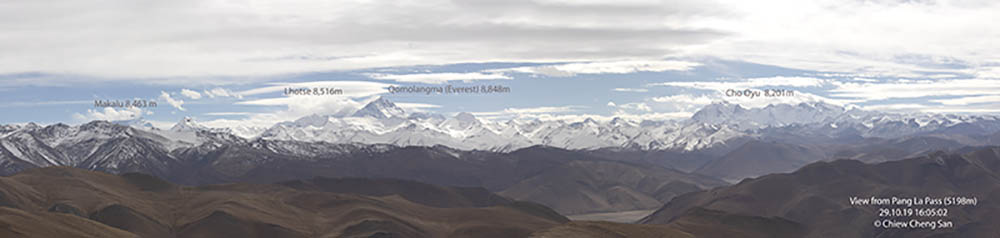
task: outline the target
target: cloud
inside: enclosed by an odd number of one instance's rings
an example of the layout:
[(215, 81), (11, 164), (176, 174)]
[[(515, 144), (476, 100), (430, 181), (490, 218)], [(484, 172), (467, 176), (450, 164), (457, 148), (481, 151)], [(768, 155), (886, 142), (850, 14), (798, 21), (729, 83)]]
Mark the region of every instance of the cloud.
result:
[(321, 71), (466, 62), (487, 62), (593, 60), (657, 57), (673, 52), (675, 48), (701, 44), (726, 34), (712, 29), (687, 26), (683, 23), (691, 19), (724, 14), (716, 4), (697, 1), (664, 2), (656, 1), (604, 1), (582, 2), (560, 1), (471, 1), (432, 0), (416, 2), (389, 2), (354, 0), (337, 1), (305, 0), (279, 4), (247, 0), (221, 1), (182, 0), (134, 5), (125, 0), (113, 0), (87, 4), (66, 0), (44, 2), (11, 2), (0, 9), (0, 15), (9, 16), (0, 25), (8, 36), (0, 41), (0, 65), (4, 65), (0, 73), (41, 72), (58, 72), (124, 80), (137, 77), (162, 79), (165, 83), (192, 82), (191, 77), (207, 77), (215, 81), (240, 82), (255, 77)]
[(102, 109), (88, 109), (86, 113), (77, 113), (73, 114), (73, 118), (79, 121), (83, 121), (83, 122), (96, 120), (115, 121), (128, 120), (140, 118), (144, 115), (151, 115), (152, 111), (148, 111), (135, 107), (121, 108), (105, 107)]
[(622, 103), (611, 103), (607, 105), (614, 108), (613, 115), (631, 118), (654, 119), (686, 119), (705, 106), (714, 102), (727, 102), (741, 105), (745, 108), (759, 108), (774, 104), (792, 104), (822, 102), (840, 106), (851, 106), (850, 101), (832, 99), (804, 92), (796, 92), (791, 96), (759, 97), (754, 98), (742, 97), (730, 97), (718, 92), (703, 94), (679, 94), (655, 97), (647, 97), (638, 102)]
[[(827, 88), (836, 81), (809, 77), (796, 77), (776, 76), (768, 77), (737, 79), (723, 79), (711, 81), (664, 82), (648, 84), (647, 86), (662, 86), (677, 87), (712, 91), (708, 93), (699, 95), (685, 94), (649, 98), (647, 103), (656, 111), (664, 110), (669, 111), (691, 111), (715, 101), (726, 101), (739, 104), (748, 108), (762, 107), (772, 104), (796, 104), (804, 102), (823, 102), (843, 106), (865, 101), (851, 98), (835, 98), (822, 96), (796, 89), (808, 89), (828, 93), (822, 90)], [(779, 89), (792, 91), (792, 95), (747, 97), (727, 95), (727, 90), (749, 90), (763, 94), (763, 89)]]
[(823, 85), (828, 80), (808, 77), (791, 77), (778, 76), (774, 77), (750, 78), (727, 81), (718, 80), (716, 81), (699, 81), (677, 82), (665, 82), (648, 84), (647, 86), (662, 86), (681, 87), (708, 90), (723, 91), (729, 89), (739, 90), (751, 88), (774, 87), (797, 87), (801, 88), (808, 87), (818, 87)]
[(703, 105), (711, 103), (712, 99), (706, 96), (702, 95), (703, 96), (698, 96), (687, 94), (680, 94), (676, 95), (656, 97), (651, 98), (651, 101), (663, 103), (672, 103), (695, 104), (699, 104)]
[(247, 116), (256, 114), (257, 113), (245, 112), (211, 112), (207, 113), (204, 113), (204, 115), (213, 116)]
[(839, 106), (848, 107), (860, 102), (859, 100), (837, 99), (822, 96), (801, 91), (794, 91), (792, 95), (788, 96), (756, 97), (752, 98), (751, 97), (725, 96), (723, 93), (713, 94), (713, 97), (732, 103), (740, 104), (742, 106), (746, 108), (759, 108), (774, 104), (789, 104), (812, 103), (821, 102)]
[(863, 109), (868, 110), (889, 111), (903, 113), (945, 113), (949, 114), (953, 113), (964, 114), (994, 114), (1000, 112), (1000, 102), (992, 102), (992, 103), (976, 105), (955, 105), (957, 106), (947, 105), (943, 106), (937, 105), (932, 105), (909, 103), (893, 103), (864, 106)]
[(171, 95), (164, 91), (161, 91), (161, 94), (159, 98), (165, 101), (170, 105), (175, 108), (182, 111), (186, 111), (185, 107), (184, 109), (183, 107), (184, 101), (180, 99), (175, 99), (170, 96)]
[(617, 92), (648, 92), (648, 89), (642, 88), (615, 88), (611, 90)]
[(612, 114), (624, 118), (649, 120), (656, 119), (679, 119), (686, 116), (690, 116), (693, 112), (714, 101), (720, 100), (717, 95), (707, 94), (709, 95), (677, 94), (676, 95), (653, 97), (647, 97), (638, 102), (611, 104), (607, 104), (615, 109)]
[(221, 97), (234, 97), (240, 99), (242, 99), (242, 95), (233, 92), (227, 89), (217, 87), (209, 90), (204, 90), (203, 93), (210, 98)]
[(966, 97), (962, 97), (951, 99), (947, 99), (929, 100), (932, 102), (940, 103), (946, 105), (965, 105), (983, 103), (1000, 103), (1000, 95), (992, 95), (988, 96), (980, 96)]
[(665, 96), (649, 98), (649, 101), (659, 108), (666, 108), (670, 111), (690, 111), (698, 109), (713, 102), (715, 100), (719, 100), (718, 96), (712, 97), (705, 95), (677, 94), (678, 95)]
[(83, 105), (92, 104), (95, 102), (91, 100), (71, 100), (69, 101), (22, 101), (4, 102), (0, 103), (0, 108), (5, 107), (34, 107), (38, 106), (59, 105)]
[[(568, 62), (654, 61), (665, 58), (721, 58), (828, 72), (845, 72), (914, 77), (943, 74), (995, 77), (1000, 48), (995, 47), (1000, 31), (993, 24), (1000, 5), (994, 1), (956, 0), (920, 1), (809, 1), (765, 0), (761, 1), (713, 0), (562, 1), (558, 0), (470, 1), (432, 0), (405, 3), (356, 0), (335, 1), (303, 0), (282, 4), (245, 0), (223, 1), (182, 0), (133, 5), (128, 0), (111, 0), (87, 4), (69, 0), (55, 0), (46, 2), (18, 1), (5, 4), (0, 14), (7, 17), (0, 24), (8, 37), (0, 40), (0, 74), (35, 72), (64, 75), (64, 83), (75, 78), (129, 80), (137, 77), (153, 78), (166, 83), (198, 82), (202, 83), (239, 82), (295, 73), (418, 65), (435, 65), (472, 62)], [(632, 66), (589, 67), (540, 70), (538, 74), (561, 75), (599, 71), (604, 72), (642, 71)]]
[(568, 115), (573, 112), (577, 112), (586, 107), (571, 105), (569, 106), (547, 106), (537, 107), (515, 108), (507, 108), (498, 111), (480, 112), (471, 112), (471, 114), (488, 119), (500, 119), (523, 118), (543, 118), (550, 119), (554, 118), (556, 114)]
[(471, 114), (478, 115), (482, 115), (489, 116), (493, 115), (514, 114), (527, 114), (550, 113), (555, 113), (572, 112), (577, 111), (583, 107), (577, 106), (546, 106), (542, 107), (518, 108), (506, 108), (502, 110), (498, 111), (488, 112), (475, 112)]
[(417, 109), (436, 108), (441, 108), (441, 106), (440, 105), (421, 103), (414, 103), (398, 102), (394, 102), (394, 104), (401, 108), (402, 108), (407, 111), (409, 111), (412, 109)]
[[(331, 95), (325, 97), (350, 97), (354, 98), (363, 97), (367, 97), (378, 94), (386, 93), (389, 86), (393, 86), (396, 84), (389, 84), (376, 82), (358, 81), (314, 81), (310, 82), (290, 83), (273, 83), (268, 86), (256, 88), (239, 92), (238, 95), (245, 96), (250, 96), (273, 93), (279, 93), (284, 94), (284, 91), (289, 88), (295, 89), (306, 88), (310, 89), (319, 88), (327, 88), (340, 89), (343, 93), (339, 95)], [(317, 97), (315, 96), (302, 96), (305, 97)]]
[(652, 110), (650, 106), (645, 103), (629, 103), (618, 105), (617, 107), (622, 109), (626, 109), (639, 111), (646, 112), (651, 112)]
[(639, 121), (650, 120), (654, 121), (673, 120), (681, 120), (690, 118), (694, 114), (691, 112), (665, 112), (643, 113), (635, 114), (622, 111), (618, 111), (613, 113), (613, 117), (617, 117), (633, 121)]
[(511, 79), (511, 78), (502, 74), (474, 72), (475, 73), (434, 73), (412, 74), (369, 74), (368, 76), (374, 79), (383, 80), (390, 80), (398, 82), (412, 83), (441, 84), (450, 81), (464, 81), (487, 80), (498, 80)]
[(623, 74), (640, 72), (688, 71), (701, 64), (698, 63), (685, 61), (659, 60), (623, 60), (619, 61), (591, 62), (561, 64), (529, 67), (521, 67), (491, 70), (495, 72), (512, 72), (527, 73), (557, 77), (568, 77), (575, 76), (579, 74)]
[(1000, 51), (993, 43), (1000, 38), (1000, 29), (991, 26), (1000, 4), (989, 1), (941, 0), (935, 1), (792, 1), (778, 0), (746, 2), (732, 0), (719, 3), (733, 12), (732, 17), (695, 23), (700, 26), (734, 33), (732, 37), (689, 50), (693, 53), (807, 70), (862, 73), (891, 77), (922, 77), (929, 74), (948, 73), (968, 74), (978, 72), (977, 68), (996, 63), (995, 57)]
[(195, 91), (187, 89), (182, 89), (180, 93), (182, 95), (188, 98), (196, 100), (201, 98), (202, 96), (201, 94)]
[[(558, 76), (579, 74), (631, 72), (663, 70), (664, 65), (607, 63), (612, 62), (656, 62), (662, 58), (739, 60), (798, 69), (904, 77), (923, 77), (933, 75), (962, 75), (981, 78), (996, 78), (999, 49), (993, 42), (1000, 40), (1000, 30), (993, 25), (1000, 4), (992, 1), (947, 0), (929, 1), (797, 1), (781, 0), (745, 1), (732, 0), (700, 1), (695, 0), (573, 1), (550, 0), (478, 1), (431, 0), (407, 3), (355, 0), (336, 1), (304, 0), (280, 4), (246, 0), (222, 1), (177, 0), (135, 5), (125, 0), (84, 3), (68, 0), (57, 0), (44, 2), (16, 1), (3, 5), (0, 24), (8, 37), (0, 39), (0, 74), (37, 73), (63, 75), (49, 80), (72, 82), (76, 80), (127, 80), (150, 77), (167, 84), (197, 83), (212, 84), (265, 80), (273, 76), (308, 72), (476, 62), (595, 62), (525, 69), (538, 74)], [(40, 81), (24, 80), (17, 84), (34, 84)]]
[[(235, 93), (228, 90), (218, 89), (212, 89), (208, 95), (225, 96), (235, 96), (239, 98), (248, 97), (246, 99), (236, 102), (235, 105), (264, 107), (274, 109), (268, 112), (240, 112), (210, 113), (204, 115), (219, 116), (242, 116), (242, 118), (230, 119), (218, 119), (202, 122), (206, 125), (228, 127), (235, 125), (263, 127), (268, 127), (278, 122), (293, 121), (302, 117), (315, 114), (320, 115), (347, 116), (364, 106), (363, 102), (373, 97), (387, 92), (386, 88), (395, 84), (361, 81), (313, 81), (311, 82), (287, 83), (272, 83), (264, 86)], [(343, 94), (335, 95), (284, 95), (284, 91), (289, 88), (298, 89), (316, 89), (325, 88), (342, 90)], [(402, 102), (396, 104), (401, 107), (416, 111), (437, 107), (437, 105), (420, 103), (408, 103)]]
[[(326, 115), (347, 115), (363, 105), (345, 97), (329, 96), (317, 96), (313, 97), (301, 96), (294, 96), (290, 97), (284, 97), (257, 99), (238, 102), (237, 105), (266, 106), (273, 106), (284, 107), (284, 110), (279, 110), (268, 114), (276, 114), (275, 118), (287, 118), (292, 119), (313, 114)], [(274, 121), (275, 123), (281, 121)]]
[(972, 107), (932, 107), (920, 109), (921, 112), (938, 113), (948, 113), (971, 114), (993, 114), (1000, 113), (1000, 103), (990, 104), (991, 105)]
[(292, 121), (308, 115), (320, 115), (343, 116), (349, 115), (364, 105), (359, 102), (346, 97), (334, 96), (295, 96), (293, 97), (285, 97), (258, 99), (244, 101), (236, 103), (239, 105), (275, 107), (279, 108), (272, 111), (266, 112), (241, 112), (207, 113), (204, 115), (211, 116), (222, 116), (231, 118), (222, 118), (211, 120), (202, 121), (201, 124), (212, 127), (232, 127), (236, 126), (255, 127), (270, 127), (279, 122)]
[(921, 109), (925, 109), (929, 107), (927, 105), (917, 104), (881, 104), (877, 105), (873, 105), (861, 107), (865, 110), (880, 111), (892, 111), (896, 112), (903, 111), (915, 111)]
[[(643, 111), (639, 113), (631, 113), (620, 110), (615, 112), (610, 115), (603, 115), (583, 112), (586, 107), (580, 106), (545, 106), (543, 107), (519, 108), (508, 108), (500, 111), (484, 112), (472, 112), (472, 114), (478, 117), (490, 120), (520, 119), (524, 120), (537, 119), (545, 121), (560, 121), (575, 122), (582, 121), (589, 118), (599, 121), (609, 121), (617, 117), (634, 121), (653, 120), (672, 120), (689, 118), (693, 113), (689, 112), (657, 112)], [(641, 108), (645, 106), (640, 103), (631, 103), (626, 107), (632, 107)], [(616, 106), (614, 102), (609, 102), (608, 106)]]
[[(947, 80), (898, 80), (890, 82), (874, 83), (833, 82), (834, 89), (829, 90), (831, 97), (847, 98), (868, 101), (891, 99), (908, 99), (938, 96), (977, 96), (1000, 95), (1000, 80), (988, 79), (949, 79)], [(962, 100), (936, 100), (934, 101), (953, 103), (961, 103)], [(990, 99), (988, 98), (978, 98), (975, 100)]]

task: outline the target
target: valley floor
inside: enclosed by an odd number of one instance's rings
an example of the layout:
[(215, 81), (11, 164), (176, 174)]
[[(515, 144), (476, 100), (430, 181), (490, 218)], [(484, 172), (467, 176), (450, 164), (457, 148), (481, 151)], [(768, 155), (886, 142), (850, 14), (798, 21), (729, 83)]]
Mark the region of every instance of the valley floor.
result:
[(651, 209), (649, 210), (643, 210), (623, 211), (617, 212), (595, 213), (572, 215), (566, 216), (570, 219), (576, 221), (605, 221), (621, 223), (633, 223), (651, 214), (657, 210), (655, 209)]

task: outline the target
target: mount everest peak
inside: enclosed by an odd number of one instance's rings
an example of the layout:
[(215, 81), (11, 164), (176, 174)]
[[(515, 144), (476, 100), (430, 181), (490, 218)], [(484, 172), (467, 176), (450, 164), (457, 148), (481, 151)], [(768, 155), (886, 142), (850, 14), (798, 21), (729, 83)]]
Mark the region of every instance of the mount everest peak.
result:
[(397, 117), (406, 118), (406, 112), (401, 108), (394, 104), (394, 103), (383, 97), (378, 97), (378, 98), (370, 102), (362, 108), (355, 112), (352, 116), (355, 117), (370, 117), (380, 119), (384, 119), (388, 118)]

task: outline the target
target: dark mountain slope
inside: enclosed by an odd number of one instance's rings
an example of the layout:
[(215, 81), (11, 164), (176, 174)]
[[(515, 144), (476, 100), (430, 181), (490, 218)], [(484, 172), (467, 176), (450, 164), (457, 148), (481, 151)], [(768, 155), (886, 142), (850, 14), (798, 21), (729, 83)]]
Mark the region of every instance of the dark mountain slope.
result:
[(654, 166), (646, 166), (615, 161), (591, 160), (580, 160), (570, 162), (547, 169), (504, 190), (499, 194), (516, 199), (533, 201), (548, 205), (563, 214), (575, 214), (599, 212), (636, 210), (657, 208), (677, 195), (724, 185), (724, 182), (705, 176), (694, 175)]
[(746, 143), (718, 159), (709, 162), (694, 172), (726, 180), (735, 181), (746, 178), (775, 173), (791, 172), (809, 163), (814, 162), (826, 157), (821, 150), (814, 148), (789, 144), (753, 140)]
[(511, 204), (513, 201), (478, 187), (448, 187), (421, 183), (412, 181), (396, 179), (348, 178), (316, 178), (308, 180), (298, 180), (278, 183), (302, 191), (317, 191), (337, 193), (345, 193), (379, 197), (397, 195), (407, 200), (432, 207), (485, 207)]
[[(922, 157), (876, 164), (866, 164), (853, 160), (843, 160), (813, 163), (792, 173), (767, 175), (754, 179), (747, 179), (735, 185), (679, 196), (640, 222), (648, 224), (675, 224), (686, 219), (686, 214), (693, 209), (703, 209), (719, 211), (734, 215), (782, 219), (805, 226), (806, 237), (995, 237), (1000, 230), (991, 224), (1000, 224), (1000, 218), (994, 215), (1000, 212), (1000, 205), (996, 202), (1000, 197), (1000, 148), (994, 147), (965, 154), (932, 153)], [(853, 197), (940, 197), (955, 196), (976, 197), (979, 202), (976, 206), (950, 206), (948, 216), (943, 219), (954, 222), (955, 229), (919, 230), (874, 228), (872, 224), (878, 217), (877, 206), (852, 206), (848, 198)], [(899, 220), (909, 221), (908, 217)]]
[[(427, 206), (411, 202), (398, 195), (375, 197), (318, 191), (312, 188), (301, 190), (284, 185), (227, 184), (195, 187), (177, 186), (148, 175), (132, 174), (120, 176), (65, 167), (51, 167), (28, 170), (13, 176), (0, 178), (0, 202), (7, 208), (0, 208), (0, 234), (30, 234), (39, 237), (130, 237), (123, 230), (141, 237), (447, 237), (525, 237), (533, 232), (543, 230), (563, 223), (567, 220), (543, 206), (511, 202), (507, 205), (471, 207), (466, 204), (453, 205), (448, 208)], [(474, 206), (478, 204), (463, 196), (442, 199), (449, 201), (467, 201)], [(382, 186), (388, 194), (407, 194), (389, 191), (390, 186)], [(353, 185), (364, 186), (363, 181), (358, 181)]]

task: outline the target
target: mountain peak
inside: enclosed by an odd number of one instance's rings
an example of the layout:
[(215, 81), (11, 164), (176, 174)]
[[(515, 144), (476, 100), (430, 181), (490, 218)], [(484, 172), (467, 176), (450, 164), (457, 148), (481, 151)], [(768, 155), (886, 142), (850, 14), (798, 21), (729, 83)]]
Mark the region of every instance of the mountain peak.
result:
[(152, 124), (141, 117), (136, 117), (136, 118), (125, 120), (112, 121), (111, 123), (112, 123), (120, 125), (128, 126), (145, 129), (150, 129), (155, 128)]
[(692, 120), (696, 122), (711, 124), (732, 124), (744, 129), (760, 127), (781, 126), (795, 124), (815, 123), (836, 118), (846, 112), (844, 107), (819, 101), (814, 102), (786, 103), (770, 104), (761, 108), (751, 108), (747, 109), (742, 107), (738, 104), (733, 104), (724, 102), (707, 105), (692, 116)]
[(206, 130), (207, 128), (197, 123), (193, 118), (189, 117), (184, 117), (171, 128), (171, 131), (179, 131), (177, 132), (186, 131), (193, 131)]
[(387, 99), (383, 97), (380, 97), (369, 103), (361, 109), (355, 112), (352, 116), (355, 117), (371, 117), (379, 119), (385, 119), (393, 117), (405, 117), (405, 111), (392, 102)]
[(717, 101), (705, 106), (694, 114), (691, 119), (695, 121), (712, 124), (720, 123), (733, 116), (734, 113), (741, 111), (746, 111), (739, 104), (735, 104), (724, 101)]
[(295, 124), (301, 126), (321, 126), (325, 124), (329, 120), (327, 116), (323, 116), (316, 114), (312, 114), (298, 119), (294, 121)]
[(479, 120), (472, 114), (467, 112), (466, 112), (460, 112), (454, 117), (458, 120), (464, 122), (475, 122)]
[(179, 132), (201, 132), (224, 133), (232, 133), (232, 129), (228, 128), (214, 128), (203, 125), (199, 123), (194, 119), (190, 117), (184, 117), (170, 129), (170, 131)]
[(443, 115), (435, 113), (419, 112), (413, 112), (415, 113), (410, 113), (407, 118), (413, 120), (419, 120), (430, 119), (435, 120), (442, 121), (446, 119)]
[(23, 125), (22, 128), (29, 129), (37, 129), (42, 127), (33, 122), (29, 122), (29, 123)]
[(609, 123), (610, 125), (615, 126), (634, 126), (634, 123), (626, 119), (619, 117), (614, 117)]

